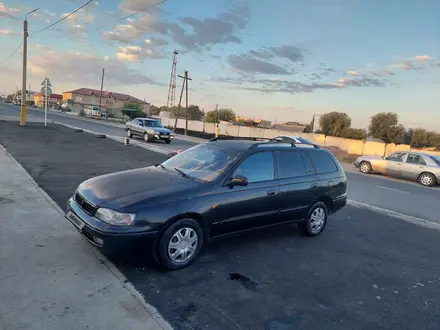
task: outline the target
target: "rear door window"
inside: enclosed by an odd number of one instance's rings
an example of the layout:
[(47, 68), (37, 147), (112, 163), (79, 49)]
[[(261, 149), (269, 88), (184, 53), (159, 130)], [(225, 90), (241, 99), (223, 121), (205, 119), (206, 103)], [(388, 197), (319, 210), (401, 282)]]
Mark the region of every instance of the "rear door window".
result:
[(310, 150), (309, 154), (315, 166), (316, 170), (318, 174), (323, 174), (337, 171), (338, 169), (332, 157), (325, 152), (321, 151), (315, 151), (311, 152)]
[(295, 151), (278, 151), (276, 152), (278, 171), (278, 175), (279, 179), (299, 177), (307, 175), (307, 173), (303, 158), (301, 152)]
[(425, 161), (423, 159), (420, 155), (414, 154), (409, 154), (407, 158), (406, 163), (422, 165), (426, 165)]

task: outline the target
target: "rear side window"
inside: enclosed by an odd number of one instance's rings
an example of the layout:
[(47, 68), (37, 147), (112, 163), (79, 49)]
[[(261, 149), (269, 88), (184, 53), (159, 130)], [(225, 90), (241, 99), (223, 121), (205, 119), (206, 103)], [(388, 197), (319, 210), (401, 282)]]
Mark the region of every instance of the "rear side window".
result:
[(274, 180), (274, 168), (273, 153), (270, 151), (266, 152), (261, 152), (253, 154), (249, 156), (242, 162), (234, 172), (234, 176), (242, 176), (248, 179), (249, 184), (250, 183)]
[(278, 168), (278, 173), (279, 179), (291, 178), (305, 176), (306, 174), (306, 170), (303, 158), (300, 152), (294, 151), (278, 151), (276, 152)]
[(325, 152), (320, 151), (317, 151), (313, 152), (309, 152), (309, 154), (315, 166), (316, 170), (318, 174), (322, 174), (337, 171), (338, 169), (335, 163), (330, 155), (329, 155)]

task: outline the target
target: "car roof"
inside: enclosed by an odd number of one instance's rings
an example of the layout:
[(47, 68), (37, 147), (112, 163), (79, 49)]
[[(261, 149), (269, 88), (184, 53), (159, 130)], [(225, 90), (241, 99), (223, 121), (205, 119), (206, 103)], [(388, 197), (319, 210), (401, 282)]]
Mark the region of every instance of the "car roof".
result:
[(158, 121), (158, 119), (150, 118), (142, 117), (138, 117), (132, 120), (139, 120), (154, 121)]
[[(264, 146), (267, 142), (267, 149), (272, 150), (274, 149), (281, 150), (279, 149), (286, 150), (286, 148), (291, 150), (295, 149), (295, 145), (290, 147), (287, 143), (274, 142), (268, 139), (267, 140), (263, 139), (257, 140), (241, 139), (237, 139), (223, 140), (219, 139), (217, 140), (213, 139), (205, 143), (211, 143), (217, 147), (228, 149), (238, 150), (239, 151), (243, 151), (251, 149), (256, 150), (260, 150), (264, 149)], [(258, 148), (252, 149), (253, 146), (258, 144), (263, 146), (263, 148)], [(315, 145), (316, 150), (323, 150), (316, 146)]]

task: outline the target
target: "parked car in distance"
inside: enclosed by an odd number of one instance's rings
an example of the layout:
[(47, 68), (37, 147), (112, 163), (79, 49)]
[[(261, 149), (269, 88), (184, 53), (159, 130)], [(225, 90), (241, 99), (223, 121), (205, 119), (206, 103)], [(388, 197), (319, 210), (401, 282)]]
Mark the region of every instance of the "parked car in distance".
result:
[(126, 123), (126, 129), (127, 135), (130, 139), (134, 136), (144, 137), (142, 138), (147, 142), (156, 140), (157, 141), (165, 141), (168, 145), (174, 138), (174, 132), (166, 128), (161, 124), (159, 120), (148, 118), (136, 118)]
[(303, 147), (309, 147), (313, 148), (315, 145), (314, 143), (309, 140), (306, 139), (298, 136), (277, 136), (272, 139), (280, 142), (291, 143), (293, 143), (297, 145), (301, 145)]
[(293, 222), (297, 222), (302, 232), (308, 236), (317, 236), (324, 230), (329, 215), (343, 208), (347, 201), (347, 180), (343, 169), (331, 153), (323, 149), (298, 148), (289, 143), (238, 140), (226, 141), (214, 139), (186, 150), (160, 164), (153, 166), (103, 175), (87, 180), (80, 185), (68, 202), (66, 217), (89, 242), (108, 254), (119, 253), (125, 248), (133, 247), (138, 251), (150, 251), (163, 266), (169, 269), (178, 269), (189, 265), (200, 253), (203, 246), (212, 238), (232, 233)]
[(419, 182), (422, 186), (432, 186), (438, 184), (440, 181), (440, 159), (438, 156), (417, 152), (395, 152), (386, 157), (374, 156), (361, 156), (356, 159), (354, 164), (361, 172), (366, 174), (373, 173), (379, 173), (390, 176)]

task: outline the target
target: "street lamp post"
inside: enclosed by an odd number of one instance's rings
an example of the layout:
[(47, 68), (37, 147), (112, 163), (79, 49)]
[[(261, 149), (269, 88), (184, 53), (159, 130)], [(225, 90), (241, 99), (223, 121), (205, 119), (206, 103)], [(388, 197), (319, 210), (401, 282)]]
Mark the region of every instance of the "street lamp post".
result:
[(26, 116), (26, 84), (27, 62), (27, 41), (28, 33), (27, 16), (32, 13), (38, 10), (40, 8), (36, 8), (26, 14), (24, 19), (23, 26), (23, 57), (22, 71), (23, 69), (22, 78), (22, 88), (21, 99), (20, 120), (20, 124), (21, 126), (25, 126)]

